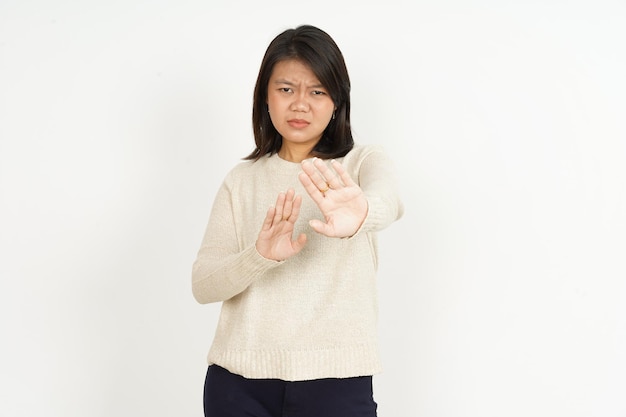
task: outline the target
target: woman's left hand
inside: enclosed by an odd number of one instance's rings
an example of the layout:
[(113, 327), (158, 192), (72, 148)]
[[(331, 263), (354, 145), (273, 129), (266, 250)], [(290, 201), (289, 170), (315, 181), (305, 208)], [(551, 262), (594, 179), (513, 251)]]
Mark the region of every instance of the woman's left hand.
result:
[(299, 174), (299, 179), (307, 192), (320, 209), (325, 219), (325, 223), (316, 219), (310, 220), (309, 224), (318, 233), (331, 237), (343, 238), (353, 236), (361, 226), (367, 214), (368, 204), (363, 192), (359, 186), (355, 183), (340, 163), (334, 160), (330, 162), (331, 168), (322, 160), (317, 157), (312, 160), (306, 160), (302, 162), (303, 172)]

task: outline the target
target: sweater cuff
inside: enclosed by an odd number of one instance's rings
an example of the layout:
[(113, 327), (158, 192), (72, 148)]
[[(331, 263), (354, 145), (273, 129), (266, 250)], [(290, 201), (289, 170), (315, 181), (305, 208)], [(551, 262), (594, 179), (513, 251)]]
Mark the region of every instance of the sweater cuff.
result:
[(389, 204), (379, 198), (369, 196), (367, 197), (368, 205), (368, 210), (366, 216), (358, 230), (351, 236), (346, 239), (352, 239), (363, 233), (380, 230), (386, 227), (389, 223)]
[(256, 249), (256, 245), (252, 245), (244, 250), (238, 260), (237, 264), (234, 268), (230, 276), (233, 281), (231, 281), (234, 287), (246, 287), (267, 271), (280, 265), (285, 261), (277, 261), (268, 259), (262, 256)]

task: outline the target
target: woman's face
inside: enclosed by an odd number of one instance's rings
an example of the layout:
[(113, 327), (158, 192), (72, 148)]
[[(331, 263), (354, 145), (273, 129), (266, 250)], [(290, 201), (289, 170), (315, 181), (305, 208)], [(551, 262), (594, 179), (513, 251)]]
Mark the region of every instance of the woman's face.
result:
[(313, 148), (321, 138), (324, 131), (332, 117), (335, 107), (333, 102), (327, 90), (320, 82), (308, 66), (297, 60), (285, 60), (275, 64), (268, 85), (268, 97), (267, 102), (272, 123), (283, 139), (282, 146), (279, 154), (284, 157), (295, 154), (308, 156)]

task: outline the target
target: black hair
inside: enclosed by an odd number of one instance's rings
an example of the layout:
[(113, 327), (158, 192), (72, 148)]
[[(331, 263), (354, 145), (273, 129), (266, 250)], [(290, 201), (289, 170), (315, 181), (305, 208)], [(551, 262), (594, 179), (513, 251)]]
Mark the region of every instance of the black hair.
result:
[(309, 67), (329, 93), (336, 109), (334, 117), (323, 132), (322, 137), (312, 151), (313, 155), (324, 159), (344, 157), (354, 146), (350, 123), (350, 82), (343, 55), (333, 39), (325, 31), (310, 25), (304, 25), (284, 31), (274, 38), (267, 48), (261, 64), (254, 91), (252, 119), (256, 149), (244, 159), (249, 160), (257, 160), (264, 155), (278, 153), (282, 144), (282, 137), (272, 123), (267, 109), (268, 83), (275, 65), (280, 61), (295, 59)]

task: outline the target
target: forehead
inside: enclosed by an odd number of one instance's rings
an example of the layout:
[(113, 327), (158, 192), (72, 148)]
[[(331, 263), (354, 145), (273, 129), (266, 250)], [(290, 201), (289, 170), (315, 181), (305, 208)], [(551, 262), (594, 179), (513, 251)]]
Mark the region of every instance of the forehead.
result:
[(270, 77), (270, 81), (274, 80), (275, 81), (279, 79), (294, 82), (300, 81), (310, 83), (320, 83), (316, 75), (308, 65), (299, 60), (291, 59), (278, 61), (274, 66)]

